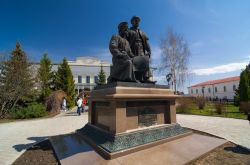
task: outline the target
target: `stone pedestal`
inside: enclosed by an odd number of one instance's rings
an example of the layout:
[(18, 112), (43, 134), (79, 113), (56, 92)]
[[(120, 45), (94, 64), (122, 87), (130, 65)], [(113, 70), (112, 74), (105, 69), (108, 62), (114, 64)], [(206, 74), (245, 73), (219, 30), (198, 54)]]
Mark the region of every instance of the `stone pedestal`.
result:
[(133, 152), (167, 141), (183, 136), (191, 133), (176, 123), (176, 116), (175, 101), (178, 96), (174, 95), (173, 91), (164, 86), (151, 84), (142, 84), (122, 82), (118, 82), (102, 86), (92, 91), (90, 95), (88, 116), (89, 123), (84, 128), (79, 131), (88, 142), (102, 155), (107, 159), (111, 159), (117, 157)]

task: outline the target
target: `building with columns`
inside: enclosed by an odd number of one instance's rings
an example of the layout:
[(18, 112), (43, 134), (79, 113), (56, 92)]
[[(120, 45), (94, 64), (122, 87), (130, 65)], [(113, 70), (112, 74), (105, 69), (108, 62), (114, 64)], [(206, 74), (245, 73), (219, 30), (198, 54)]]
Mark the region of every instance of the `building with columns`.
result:
[(212, 99), (224, 99), (233, 100), (235, 95), (235, 91), (238, 87), (239, 85), (240, 77), (238, 76), (234, 76), (236, 77), (230, 77), (222, 79), (208, 81), (193, 85), (189, 87), (188, 88), (188, 94), (191, 96), (198, 97), (196, 96), (201, 96)]
[(100, 60), (94, 57), (77, 57), (75, 61), (68, 61), (68, 63), (70, 67), (74, 78), (75, 84), (75, 88), (78, 94), (82, 91), (85, 90), (92, 90), (97, 84), (98, 79), (98, 75), (102, 65), (106, 76), (106, 80), (110, 74), (110, 68), (111, 64), (109, 62), (103, 61)]

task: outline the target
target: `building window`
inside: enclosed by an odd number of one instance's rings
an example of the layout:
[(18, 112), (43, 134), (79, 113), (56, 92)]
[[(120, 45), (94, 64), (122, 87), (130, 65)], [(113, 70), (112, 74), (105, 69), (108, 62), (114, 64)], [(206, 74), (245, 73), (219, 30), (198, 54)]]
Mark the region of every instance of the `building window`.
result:
[(202, 94), (204, 94), (204, 88), (206, 87), (202, 87)]
[(191, 89), (191, 94), (193, 94), (193, 89)]
[(82, 76), (78, 76), (78, 83), (82, 83)]
[(236, 89), (236, 85), (233, 85), (233, 91), (237, 90)]
[(98, 82), (98, 76), (94, 76), (94, 80), (97, 85)]
[(216, 94), (217, 92), (217, 87), (214, 88), (215, 92)]
[(209, 87), (208, 89), (208, 93), (211, 93), (211, 91)]
[(90, 76), (86, 76), (86, 83), (90, 83)]
[(224, 88), (224, 92), (226, 92), (226, 86), (224, 86), (223, 90)]
[(198, 89), (196, 89), (196, 94), (198, 94)]

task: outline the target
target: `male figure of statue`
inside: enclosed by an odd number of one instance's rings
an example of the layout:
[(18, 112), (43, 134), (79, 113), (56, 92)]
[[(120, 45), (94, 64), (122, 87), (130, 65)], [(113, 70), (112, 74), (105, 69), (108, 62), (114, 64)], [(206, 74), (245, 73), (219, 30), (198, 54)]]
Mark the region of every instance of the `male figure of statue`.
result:
[(139, 29), (140, 18), (136, 16), (134, 16), (131, 18), (131, 22), (132, 26), (130, 29), (129, 33), (128, 40), (130, 44), (131, 50), (136, 57), (133, 59), (134, 69), (136, 79), (142, 82), (148, 82), (152, 83), (153, 82), (149, 80), (150, 74), (149, 64), (149, 60), (151, 53), (150, 45), (149, 45), (147, 36), (144, 32)]
[(112, 61), (113, 65), (109, 79), (109, 82), (120, 81), (133, 82), (135, 81), (135, 77), (133, 72), (133, 68), (132, 59), (134, 56), (132, 52), (128, 40), (127, 42), (128, 28), (128, 23), (126, 22), (121, 22), (118, 26), (119, 34), (117, 34), (113, 35), (110, 41), (109, 48), (112, 55)]

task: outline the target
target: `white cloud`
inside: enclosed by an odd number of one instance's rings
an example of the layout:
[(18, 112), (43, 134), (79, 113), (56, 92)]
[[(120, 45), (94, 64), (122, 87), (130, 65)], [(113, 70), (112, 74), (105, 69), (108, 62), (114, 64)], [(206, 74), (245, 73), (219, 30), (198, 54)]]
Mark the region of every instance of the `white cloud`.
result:
[(161, 50), (159, 46), (153, 46), (155, 45), (151, 46), (151, 50), (152, 58), (153, 60), (157, 60), (160, 59), (161, 54)]
[(108, 48), (96, 48), (92, 50), (94, 52), (92, 53), (94, 54), (90, 55), (98, 58), (103, 61), (107, 61), (111, 62), (112, 58), (112, 56)]
[(221, 73), (226, 73), (235, 71), (243, 69), (248, 65), (248, 62), (239, 62), (237, 63), (232, 63), (216, 66), (208, 68), (200, 69), (195, 69), (191, 72), (193, 73), (200, 76), (203, 75), (209, 75)]
[(165, 84), (166, 82), (166, 76), (164, 75), (157, 75), (156, 73), (153, 77), (154, 81), (157, 81), (157, 84)]
[(249, 55), (244, 58), (244, 59), (249, 60), (250, 60), (250, 55)]

